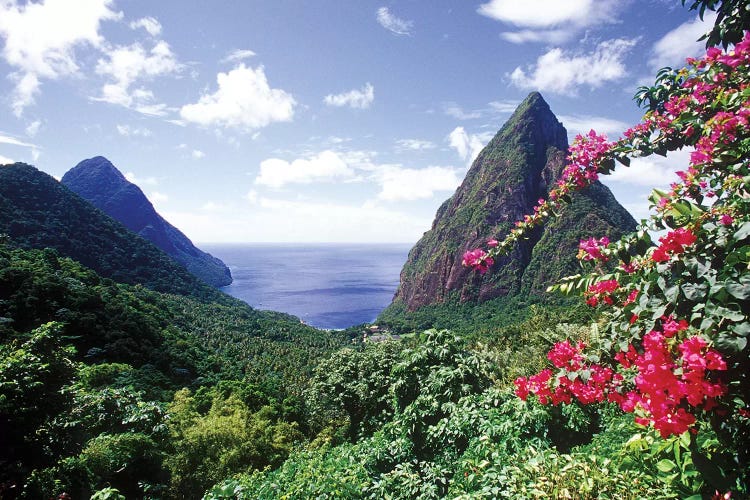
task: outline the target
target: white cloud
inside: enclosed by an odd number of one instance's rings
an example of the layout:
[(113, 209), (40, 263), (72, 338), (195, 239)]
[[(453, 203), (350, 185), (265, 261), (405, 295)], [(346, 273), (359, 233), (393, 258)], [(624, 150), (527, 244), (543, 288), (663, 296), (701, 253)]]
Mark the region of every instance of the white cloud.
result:
[(128, 125), (121, 125), (120, 124), (116, 125), (117, 132), (121, 135), (127, 137), (133, 136), (134, 137), (148, 137), (152, 136), (152, 132), (148, 128), (142, 127), (131, 127)]
[(257, 191), (255, 190), (251, 190), (247, 193), (246, 198), (250, 203), (254, 205), (258, 203), (259, 196)]
[(292, 120), (296, 103), (292, 95), (283, 90), (270, 88), (263, 67), (253, 69), (241, 64), (231, 71), (217, 74), (218, 89), (212, 94), (205, 94), (196, 103), (183, 106), (179, 112), (183, 120), (206, 126), (211, 125), (228, 128), (235, 128), (247, 131), (252, 131), (275, 122), (284, 122)]
[(210, 212), (214, 212), (221, 211), (225, 209), (225, 206), (211, 201), (205, 203), (201, 206), (201, 210)]
[(32, 122), (27, 126), (25, 130), (26, 134), (30, 137), (35, 137), (38, 132), (40, 128), (41, 124), (41, 121), (37, 120)]
[(470, 163), (474, 160), (481, 151), (492, 136), (491, 134), (468, 134), (463, 127), (456, 127), (448, 136), (450, 146), (456, 150), (460, 157)]
[(434, 149), (436, 146), (433, 142), (425, 140), (413, 139), (402, 139), (396, 141), (398, 149), (405, 150), (421, 151), (422, 150)]
[(339, 107), (348, 106), (357, 109), (368, 109), (374, 100), (374, 88), (368, 81), (362, 89), (354, 89), (350, 91), (334, 95), (328, 95), (323, 99), (326, 105)]
[(616, 22), (616, 15), (626, 2), (619, 0), (529, 0), (522, 2), (515, 0), (492, 0), (478, 7), (477, 12), (492, 19), (521, 28), (519, 31), (502, 33), (502, 37), (510, 42), (519, 44), (530, 42), (560, 43), (568, 39), (577, 32), (589, 26), (604, 23)]
[(0, 34), (5, 40), (2, 56), (8, 64), (17, 71), (9, 75), (16, 85), (12, 97), (12, 107), (16, 116), (21, 116), (24, 108), (32, 104), (41, 84), (41, 79), (55, 79), (76, 74), (79, 70), (75, 54), (76, 49), (83, 46), (100, 47), (104, 41), (98, 31), (102, 21), (122, 18), (122, 14), (111, 10), (113, 0), (77, 0), (73, 9), (68, 0), (46, 0), (36, 3), (19, 4), (14, 0), (5, 0), (0, 3)]
[(304, 199), (287, 200), (274, 198), (259, 197), (255, 205), (245, 205), (243, 209), (229, 210), (222, 215), (220, 227), (216, 222), (216, 214), (204, 211), (188, 212), (166, 211), (162, 214), (195, 241), (230, 242), (403, 242), (414, 243), (430, 225), (432, 216), (417, 216), (366, 202), (361, 205)]
[(162, 27), (159, 21), (152, 17), (146, 17), (130, 23), (129, 27), (134, 30), (141, 28), (145, 29), (153, 38), (157, 36), (162, 32)]
[(520, 103), (519, 101), (503, 100), (505, 101), (493, 101), (489, 103), (490, 108), (494, 111), (500, 113), (513, 113)]
[(433, 197), (436, 191), (454, 191), (461, 181), (454, 168), (434, 166), (421, 169), (390, 167), (382, 168), (378, 175), (378, 180), (381, 184), (381, 190), (377, 198), (384, 201), (428, 199)]
[(245, 49), (235, 49), (220, 61), (222, 63), (234, 63), (239, 62), (252, 57), (256, 56), (256, 53), (251, 50)]
[(148, 52), (139, 42), (127, 47), (117, 47), (106, 51), (106, 59), (101, 59), (97, 62), (96, 73), (111, 78), (112, 82), (105, 84), (102, 88), (102, 96), (93, 99), (119, 105), (136, 110), (144, 114), (162, 116), (166, 113), (164, 104), (155, 103), (155, 97), (151, 91), (143, 87), (131, 89), (132, 85), (141, 80), (150, 80), (160, 76), (178, 73), (183, 67), (178, 61), (167, 43), (159, 40)]
[(36, 146), (30, 143), (24, 142), (17, 139), (13, 137), (0, 134), (0, 144), (5, 144), (25, 147), (36, 148)]
[(597, 88), (609, 81), (616, 80), (627, 75), (623, 59), (637, 41), (630, 39), (614, 39), (600, 43), (592, 53), (584, 54), (570, 54), (559, 48), (553, 48), (538, 58), (535, 65), (525, 70), (518, 66), (510, 75), (511, 82), (519, 88), (531, 89), (569, 95), (575, 95), (580, 86), (587, 85), (592, 88)]
[(142, 179), (138, 178), (135, 173), (129, 171), (129, 172), (124, 173), (124, 177), (130, 182), (139, 186), (146, 185), (156, 185), (159, 183), (155, 177), (149, 177)]
[(571, 140), (578, 134), (586, 134), (592, 129), (601, 134), (606, 134), (609, 139), (614, 139), (620, 136), (629, 126), (627, 123), (617, 120), (605, 117), (601, 117), (586, 115), (559, 115), (558, 118), (563, 124), (568, 132), (569, 140)]
[(559, 44), (568, 40), (572, 34), (570, 31), (560, 29), (546, 30), (532, 30), (528, 29), (511, 32), (503, 32), (500, 36), (505, 40), (515, 44), (522, 44), (530, 42), (537, 43)]
[(645, 187), (664, 188), (679, 180), (674, 172), (687, 170), (689, 166), (690, 155), (694, 149), (685, 147), (684, 149), (668, 153), (667, 157), (656, 155), (640, 158), (632, 158), (629, 168), (618, 164), (614, 172), (607, 176), (603, 176), (602, 180), (608, 183), (621, 183)]
[(401, 19), (392, 14), (387, 7), (382, 7), (377, 10), (377, 20), (380, 25), (386, 29), (397, 35), (411, 35), (414, 24), (413, 21)]
[(275, 158), (267, 159), (261, 162), (259, 175), (255, 178), (255, 184), (268, 186), (274, 188), (280, 188), (287, 184), (294, 183), (308, 184), (314, 182), (329, 181), (354, 177), (354, 171), (338, 153), (330, 150), (326, 150), (312, 157), (304, 159), (296, 159), (291, 162)]
[(648, 64), (655, 70), (665, 66), (683, 66), (687, 57), (696, 56), (705, 51), (705, 43), (696, 41), (714, 25), (717, 16), (716, 12), (707, 11), (702, 22), (698, 16), (692, 21), (684, 23), (668, 33), (653, 45), (652, 57)]
[(194, 159), (201, 159), (205, 157), (206, 156), (204, 152), (199, 150), (193, 150), (191, 153), (191, 157)]
[(0, 165), (10, 164), (15, 163), (15, 161), (7, 157), (0, 155)]
[(160, 192), (156, 191), (152, 191), (149, 196), (149, 199), (153, 205), (164, 203), (169, 201), (169, 196)]
[(443, 103), (443, 112), (447, 115), (460, 120), (467, 120), (480, 118), (482, 116), (482, 112), (479, 110), (468, 111), (464, 111), (461, 107), (454, 103)]

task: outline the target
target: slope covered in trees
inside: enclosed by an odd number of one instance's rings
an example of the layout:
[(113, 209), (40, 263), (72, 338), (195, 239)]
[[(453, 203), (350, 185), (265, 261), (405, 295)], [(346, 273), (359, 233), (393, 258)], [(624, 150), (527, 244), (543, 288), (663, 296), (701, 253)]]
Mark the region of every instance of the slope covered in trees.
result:
[(222, 302), (226, 296), (207, 285), (192, 275), (183, 267), (148, 241), (140, 237), (81, 198), (48, 175), (29, 165), (18, 163), (0, 166), (0, 234), (10, 235), (10, 244), (25, 248), (54, 248), (62, 255), (71, 257), (105, 277), (124, 283), (139, 284), (158, 291), (192, 296)]
[[(149, 486), (170, 495), (193, 497), (222, 477), (217, 470), (229, 473), (279, 462), (302, 437), (307, 426), (302, 416), (301, 391), (319, 359), (348, 342), (347, 334), (319, 331), (301, 324), (297, 318), (277, 313), (256, 311), (240, 301), (207, 302), (188, 297), (158, 293), (142, 287), (116, 283), (51, 250), (27, 250), (14, 248), (6, 241), (0, 245), (0, 427), (0, 497), (46, 498), (64, 491), (85, 499), (93, 490), (112, 484), (132, 498), (141, 497)], [(208, 474), (212, 459), (223, 460), (242, 449), (244, 454)], [(206, 439), (215, 439), (212, 456), (207, 456)]]
[(532, 92), (518, 107), (514, 113), (477, 157), (457, 192), (440, 207), (431, 228), (412, 249), (402, 270), (400, 284), (392, 304), (379, 318), (379, 322), (394, 326), (416, 327), (423, 316), (439, 321), (445, 310), (461, 309), (460, 303), (478, 304), (495, 300), (496, 304), (507, 304), (515, 298), (545, 300), (544, 292), (549, 284), (578, 270), (575, 254), (579, 240), (594, 233), (616, 238), (634, 229), (635, 222), (604, 185), (594, 182), (563, 216), (545, 228), (539, 228), (517, 244), (509, 254), (492, 263), (487, 273), (473, 273), (462, 264), (466, 251), (508, 231), (556, 184), (563, 170), (567, 148), (567, 132), (538, 92)]
[(159, 215), (139, 187), (128, 181), (116, 167), (106, 158), (99, 156), (82, 161), (63, 176), (61, 183), (80, 196), (140, 236), (149, 241), (180, 263), (196, 277), (213, 286), (225, 286), (231, 283), (232, 279), (230, 271), (222, 261), (199, 249), (180, 231)]

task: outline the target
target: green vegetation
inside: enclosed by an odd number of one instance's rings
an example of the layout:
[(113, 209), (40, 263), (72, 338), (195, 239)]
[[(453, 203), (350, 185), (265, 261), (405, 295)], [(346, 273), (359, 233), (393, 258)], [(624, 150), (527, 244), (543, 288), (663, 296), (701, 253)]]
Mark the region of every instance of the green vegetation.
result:
[(11, 244), (23, 248), (53, 248), (63, 255), (74, 259), (105, 277), (120, 283), (139, 284), (158, 291), (186, 295), (210, 301), (225, 302), (226, 296), (202, 282), (148, 241), (137, 236), (121, 224), (103, 213), (70, 191), (50, 176), (26, 164), (18, 163), (0, 167), (0, 234), (9, 234)]
[[(87, 498), (212, 499), (341, 498), (403, 499), (478, 498), (741, 498), (749, 495), (748, 321), (750, 242), (749, 210), (750, 92), (747, 87), (750, 34), (731, 56), (714, 51), (703, 79), (726, 87), (704, 96), (709, 108), (651, 121), (637, 144), (604, 145), (594, 133), (572, 150), (592, 147), (601, 161), (573, 171), (573, 176), (592, 168), (607, 170), (622, 151), (649, 153), (685, 144), (688, 128), (707, 132), (684, 180), (670, 193), (655, 193), (656, 226), (669, 232), (654, 245), (645, 229), (611, 246), (600, 239), (583, 242), (581, 258), (594, 266), (591, 276), (563, 281), (558, 290), (584, 289), (591, 309), (534, 295), (490, 297), (480, 303), (465, 300), (464, 290), (480, 290), (477, 281), (430, 306), (407, 312), (405, 301), (397, 301), (381, 318), (394, 332), (405, 333), (399, 341), (357, 342), (361, 327), (341, 332), (319, 332), (284, 314), (257, 311), (179, 275), (169, 277), (145, 264), (130, 274), (128, 255), (151, 255), (149, 248), (66, 193), (49, 179), (24, 164), (0, 168), (0, 209), (9, 237), (0, 237), (0, 430), (0, 469), (0, 498)], [(655, 86), (640, 90), (639, 99), (654, 112), (666, 112), (671, 94), (700, 92), (682, 81), (688, 73), (664, 70)], [(704, 1), (692, 5), (722, 9), (710, 42), (737, 41), (737, 24), (747, 29), (747, 1)], [(529, 262), (564, 248), (555, 232), (539, 236), (530, 217), (508, 241), (529, 230), (538, 237)], [(84, 266), (103, 265), (85, 247), (109, 252), (109, 278)], [(597, 231), (587, 220), (557, 221), (556, 231)], [(516, 278), (531, 291), (553, 275), (541, 272)], [(481, 210), (460, 220), (465, 230), (487, 214)], [(500, 163), (509, 159), (490, 149), (484, 158)], [(21, 195), (14, 201), (3, 188), (12, 184)], [(706, 188), (713, 190), (711, 206), (703, 203)], [(66, 223), (88, 234), (67, 234)], [(550, 269), (563, 270), (561, 262), (549, 259)], [(430, 258), (416, 249), (411, 261)], [(536, 158), (560, 156), (545, 149)], [(728, 65), (741, 68), (720, 78)], [(717, 151), (715, 162), (700, 156)], [(685, 107), (701, 102), (685, 98)]]
[(307, 426), (301, 400), (304, 387), (319, 359), (349, 342), (347, 334), (314, 330), (288, 315), (254, 310), (245, 304), (226, 297), (222, 303), (209, 303), (178, 295), (168, 295), (106, 279), (52, 250), (23, 250), (0, 243), (0, 427), (14, 431), (3, 434), (0, 449), (0, 497), (45, 498), (64, 491), (82, 499), (98, 488), (113, 485), (128, 498), (143, 496), (200, 497), (200, 492), (227, 474), (277, 464), (303, 436)]

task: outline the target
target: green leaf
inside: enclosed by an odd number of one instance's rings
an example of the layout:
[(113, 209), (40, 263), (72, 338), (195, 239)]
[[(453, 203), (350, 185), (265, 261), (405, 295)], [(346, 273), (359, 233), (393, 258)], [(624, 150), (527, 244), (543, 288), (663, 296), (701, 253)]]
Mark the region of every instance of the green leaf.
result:
[(724, 333), (722, 333), (717, 336), (716, 342), (716, 346), (721, 350), (727, 352), (740, 352), (746, 348), (747, 344), (747, 339), (744, 337), (737, 337)]
[(743, 224), (738, 231), (734, 233), (734, 238), (739, 241), (743, 240), (749, 236), (750, 236), (750, 222), (744, 222)]
[(657, 469), (663, 473), (667, 473), (672, 471), (678, 467), (675, 462), (668, 459), (664, 459), (659, 461), (656, 465)]

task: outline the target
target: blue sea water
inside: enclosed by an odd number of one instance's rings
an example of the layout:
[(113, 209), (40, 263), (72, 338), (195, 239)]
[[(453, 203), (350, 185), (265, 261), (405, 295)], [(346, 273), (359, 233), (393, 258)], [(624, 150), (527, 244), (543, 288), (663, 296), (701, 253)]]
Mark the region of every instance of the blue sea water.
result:
[(326, 329), (340, 329), (359, 324), (372, 322), (391, 301), (398, 285), (400, 271), (406, 260), (411, 245), (404, 244), (202, 244), (201, 248), (224, 261), (231, 271), (234, 282), (221, 290), (259, 309), (282, 311), (297, 316), (309, 325)]

